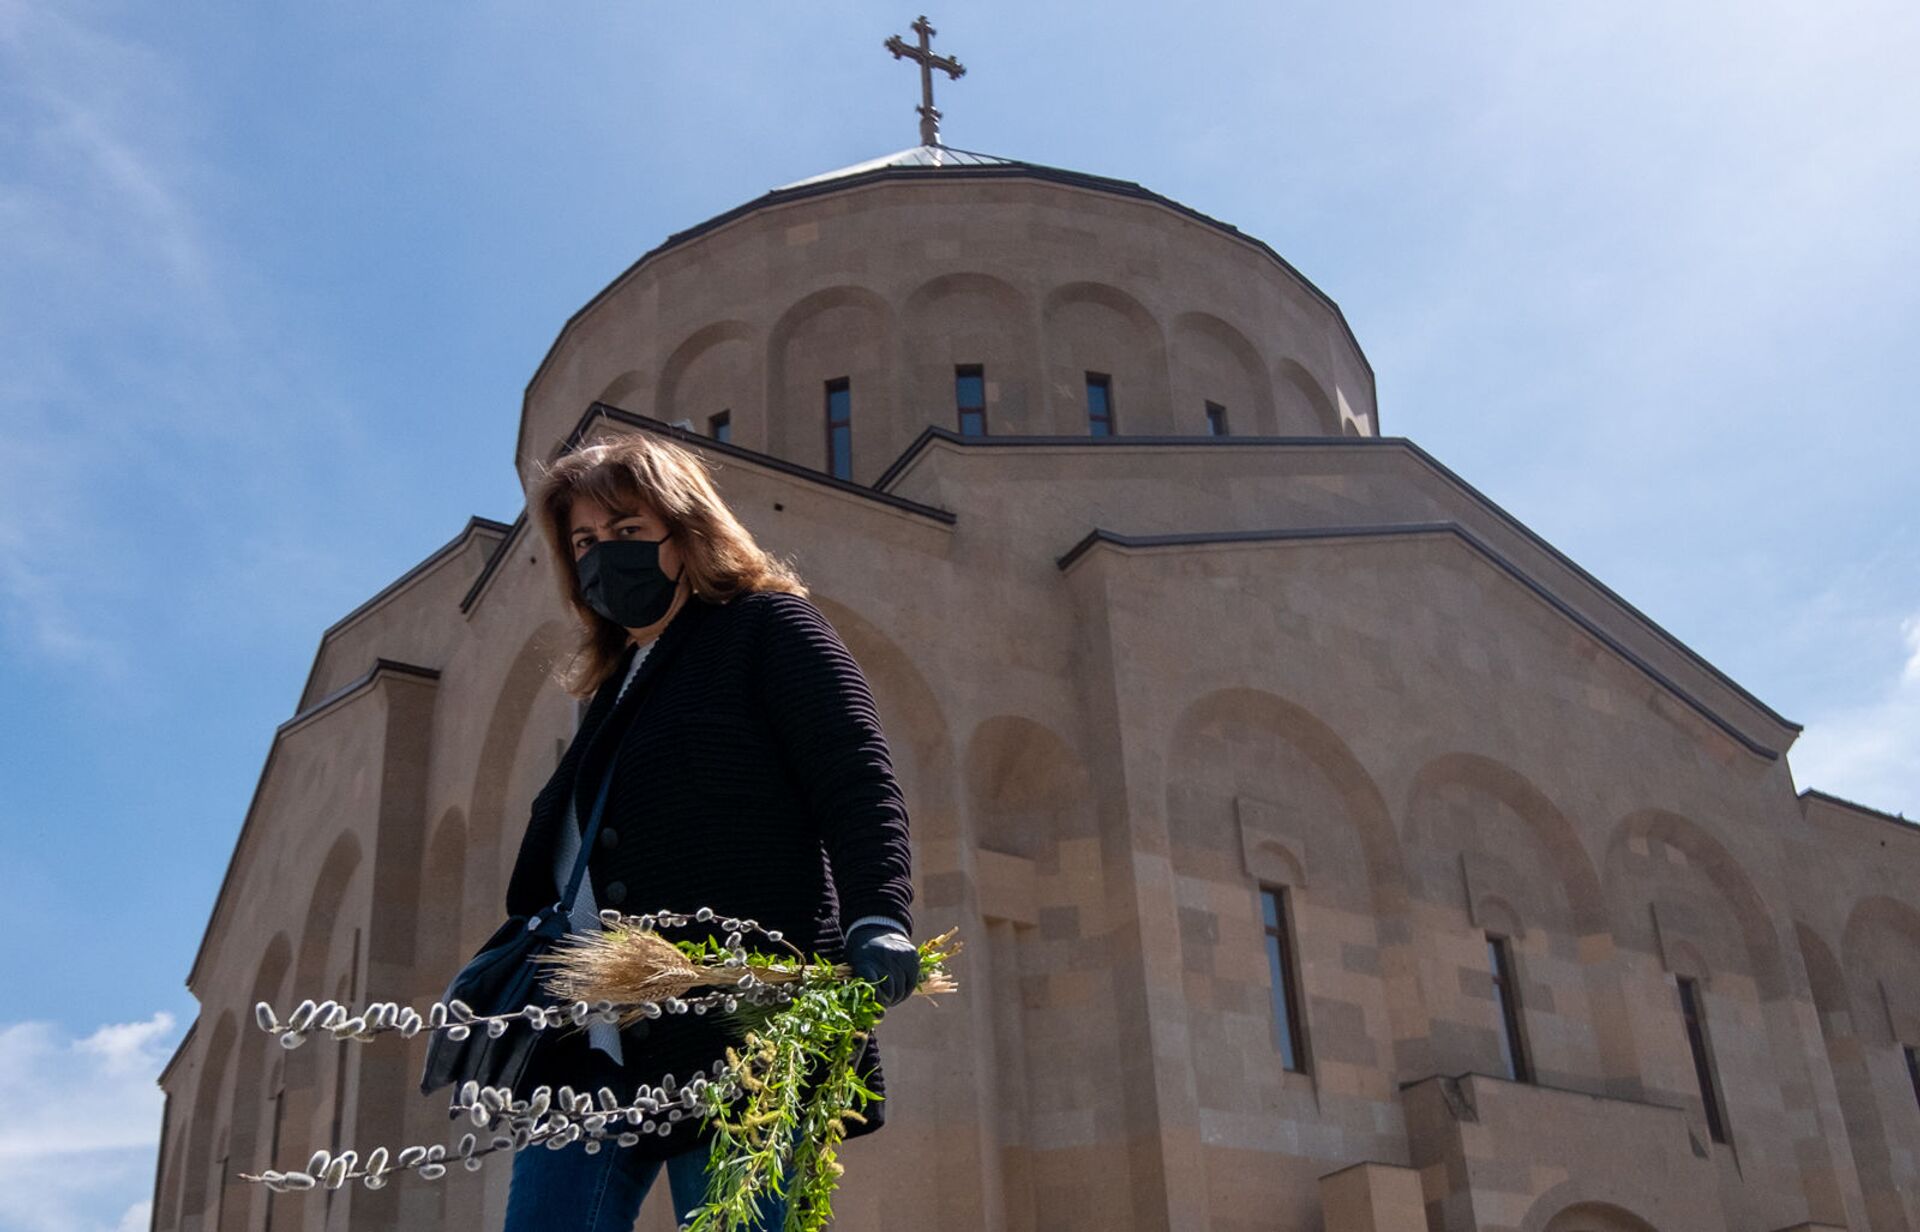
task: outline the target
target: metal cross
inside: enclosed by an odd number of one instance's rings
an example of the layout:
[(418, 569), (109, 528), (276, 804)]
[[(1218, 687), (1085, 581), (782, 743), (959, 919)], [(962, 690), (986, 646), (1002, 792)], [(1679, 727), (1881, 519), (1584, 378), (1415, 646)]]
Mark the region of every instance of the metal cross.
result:
[(883, 45), (896, 58), (914, 59), (920, 66), (922, 90), (922, 103), (919, 107), (921, 145), (940, 147), (939, 128), (940, 111), (933, 104), (933, 69), (945, 71), (953, 80), (963, 76), (966, 69), (954, 58), (934, 55), (931, 48), (931, 38), (936, 32), (923, 14), (909, 27), (918, 34), (918, 46), (909, 45), (897, 35), (890, 36)]

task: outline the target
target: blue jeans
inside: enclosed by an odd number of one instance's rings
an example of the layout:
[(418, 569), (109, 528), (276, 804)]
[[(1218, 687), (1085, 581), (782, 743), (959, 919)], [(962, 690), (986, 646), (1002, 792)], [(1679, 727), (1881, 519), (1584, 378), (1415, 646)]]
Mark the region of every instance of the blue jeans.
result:
[[(598, 1153), (588, 1155), (581, 1140), (555, 1150), (539, 1144), (518, 1151), (514, 1160), (503, 1232), (631, 1232), (645, 1198), (661, 1170), (662, 1161), (627, 1158), (632, 1150), (604, 1141)], [(665, 1160), (676, 1224), (684, 1222), (706, 1199), (709, 1147), (704, 1144)], [(763, 1196), (752, 1232), (777, 1232), (783, 1223), (793, 1174), (788, 1172), (781, 1197)]]

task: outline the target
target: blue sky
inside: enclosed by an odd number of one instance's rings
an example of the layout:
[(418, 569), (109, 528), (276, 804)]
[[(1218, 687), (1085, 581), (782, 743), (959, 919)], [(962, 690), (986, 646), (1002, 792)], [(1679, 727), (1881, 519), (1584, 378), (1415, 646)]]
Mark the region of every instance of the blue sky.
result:
[[(143, 1228), (159, 1107), (151, 1078), (194, 1015), (182, 983), (273, 732), (290, 714), (321, 630), (480, 515), (509, 520), (520, 506), (511, 458), (520, 391), (566, 316), (661, 238), (777, 185), (914, 144), (916, 75), (880, 49), (915, 13), (876, 4), (283, 6), (0, 0), (0, 697), (0, 920), (17, 940), (1, 958), (0, 1101), (55, 1091), (117, 1115), (72, 1115), (63, 1136), (0, 1129), (0, 1230)], [(1413, 438), (1806, 731), (1791, 757), (1798, 783), (1920, 816), (1920, 526), (1914, 480), (1920, 395), (1920, 10), (1902, 0), (1686, 5), (1119, 3), (1078, 7), (972, 0), (932, 19), (970, 73), (940, 92), (951, 145), (1136, 180), (1265, 239), (1341, 303), (1377, 371), (1384, 431)]]

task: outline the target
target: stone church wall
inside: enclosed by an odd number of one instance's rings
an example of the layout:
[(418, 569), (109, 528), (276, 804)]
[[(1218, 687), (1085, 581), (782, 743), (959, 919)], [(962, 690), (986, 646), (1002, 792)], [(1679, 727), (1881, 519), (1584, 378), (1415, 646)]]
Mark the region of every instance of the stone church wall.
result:
[[(919, 932), (959, 927), (968, 944), (958, 996), (904, 1007), (883, 1027), (894, 1109), (885, 1132), (848, 1144), (840, 1228), (905, 1227), (865, 1177), (905, 1177), (915, 1228), (1365, 1232), (1767, 1232), (1795, 1228), (1920, 1230), (1920, 1106), (1901, 1051), (1920, 1042), (1920, 829), (1794, 785), (1784, 755), (1798, 730), (1408, 442), (1379, 438), (1370, 373), (1330, 303), (1248, 242), (1152, 201), (1013, 179), (872, 184), (754, 210), (653, 254), (577, 316), (530, 387), (518, 455), (524, 467), (586, 421), (594, 431), (667, 431), (662, 421), (732, 411), (733, 446), (703, 445), (725, 498), (762, 544), (793, 559), (872, 684), (910, 812)], [(408, 1097), (425, 1043), (279, 1050), (251, 1025), (251, 1004), (311, 995), (427, 1001), (496, 924), (529, 803), (562, 754), (578, 712), (551, 677), (570, 640), (545, 547), (525, 524), (478, 523), (325, 636), (297, 715), (278, 731), (189, 982), (203, 1013), (162, 1078), (169, 1100), (154, 1227), (230, 1232), (264, 1227), (270, 1195), (225, 1177), (245, 1167), (298, 1165), (316, 1145), (443, 1140), (444, 1105)], [(497, 1227), (507, 1169), (273, 1201), (273, 1229)], [(1261, 890), (1285, 892), (1298, 964), (1306, 1064), (1280, 1064)], [(854, 486), (822, 477), (821, 383), (846, 375), (855, 389)], [(985, 364), (992, 439), (934, 438), (900, 458), (928, 423), (951, 424), (954, 364)], [(1487, 936), (1510, 944), (1531, 1083), (1507, 1079)], [(1677, 999), (1680, 978), (1699, 986), (1729, 1141), (1714, 1141)], [(1084, 371), (1113, 377), (1118, 438), (1086, 442)], [(1202, 439), (1204, 402), (1223, 402), (1237, 439)], [(671, 1226), (657, 1203), (640, 1232)]]

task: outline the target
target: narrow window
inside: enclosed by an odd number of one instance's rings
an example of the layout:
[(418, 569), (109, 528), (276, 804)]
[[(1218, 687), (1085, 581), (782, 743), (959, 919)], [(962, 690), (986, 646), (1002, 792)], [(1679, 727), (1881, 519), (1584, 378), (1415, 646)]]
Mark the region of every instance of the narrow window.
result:
[(1088, 372), (1086, 376), (1086, 391), (1090, 436), (1111, 436), (1113, 429), (1111, 379), (1108, 375)]
[(1204, 404), (1209, 435), (1223, 436), (1228, 434), (1226, 418), (1226, 408), (1221, 404), (1209, 401)]
[[(333, 1104), (331, 1111), (331, 1141), (338, 1142), (343, 1138), (344, 1107), (347, 1090), (347, 1062), (350, 1053), (346, 1050), (337, 1050), (335, 1058)], [(353, 1005), (357, 996), (359, 967), (361, 952), (361, 929), (356, 926), (353, 931), (353, 939), (349, 954), (349, 972), (337, 983), (337, 1000), (344, 1005)], [(324, 1206), (325, 1212), (330, 1212), (336, 1190), (329, 1188)], [(217, 1221), (210, 1226), (218, 1228)]]
[(1271, 977), (1275, 1044), (1286, 1070), (1305, 1073), (1308, 1069), (1306, 1040), (1297, 979), (1297, 961), (1291, 936), (1289, 904), (1286, 889), (1261, 887), (1261, 896), (1266, 945)]
[[(273, 1111), (271, 1133), (267, 1157), (270, 1161), (279, 1158), (281, 1136), (285, 1110), (286, 1093), (284, 1064), (275, 1076), (276, 1087), (272, 1102)], [(263, 1223), (263, 1232), (272, 1232), (274, 1213), (274, 1191), (268, 1190), (265, 1200), (265, 1211)]]
[(205, 1226), (216, 1228), (220, 1226), (224, 1208), (224, 1197), (227, 1187), (225, 1179), (229, 1174), (229, 1166), (230, 1154), (224, 1152), (217, 1163), (215, 1175), (221, 1179), (214, 1193), (214, 1206), (211, 1219)]
[[(342, 1137), (345, 1097), (347, 1093), (347, 1067), (350, 1054), (346, 1049), (335, 1050), (333, 1094), (330, 1125), (331, 1141), (338, 1142)], [(349, 987), (344, 986), (339, 989), (339, 1000), (342, 1004), (353, 1005), (352, 994)], [(325, 1209), (330, 1212), (336, 1190), (329, 1188), (324, 1205)]]
[(959, 427), (961, 435), (976, 436), (985, 435), (985, 400), (983, 367), (979, 365), (958, 365), (955, 370), (956, 401)]
[(1903, 1050), (1906, 1063), (1917, 1101), (1920, 1101), (1920, 1051), (1911, 1046), (1904, 1046)]
[(730, 442), (730, 408), (709, 417), (709, 436), (713, 439), (720, 442)]
[(1706, 1035), (1703, 1011), (1696, 980), (1680, 976), (1677, 981), (1684, 1022), (1711, 1138), (1718, 1143), (1726, 1143), (1721, 1101), (1715, 1078)]
[(1508, 938), (1488, 934), (1486, 938), (1495, 997), (1501, 1016), (1501, 1036), (1502, 1056), (1508, 1078), (1520, 1082), (1529, 1082), (1533, 1080), (1524, 1042), (1519, 1000)]
[(839, 478), (851, 479), (850, 379), (844, 377), (826, 381), (827, 448), (830, 473)]

